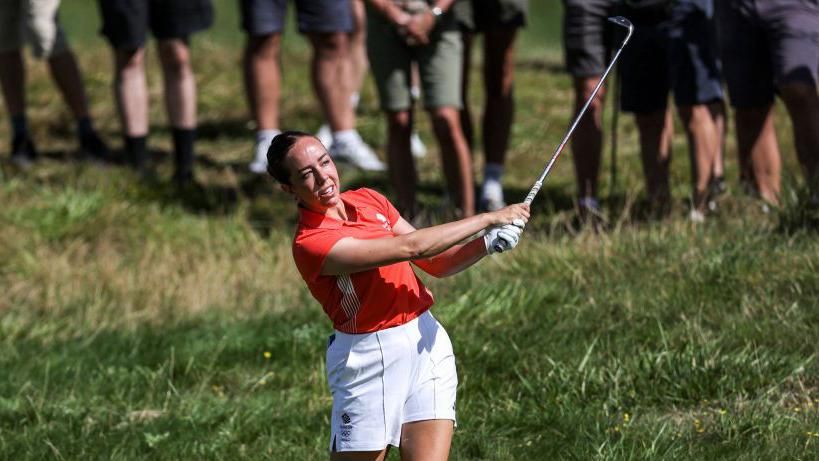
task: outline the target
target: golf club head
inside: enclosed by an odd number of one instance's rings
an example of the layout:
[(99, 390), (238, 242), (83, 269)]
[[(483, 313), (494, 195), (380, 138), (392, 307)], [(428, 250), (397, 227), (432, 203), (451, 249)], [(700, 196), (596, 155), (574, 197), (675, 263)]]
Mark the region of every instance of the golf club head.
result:
[(609, 21), (613, 23), (626, 28), (630, 30), (630, 32), (633, 28), (633, 24), (626, 18), (622, 16), (616, 16), (612, 17), (609, 17), (608, 20)]
[(632, 23), (626, 18), (622, 16), (616, 16), (610, 17), (607, 20), (619, 26), (626, 28), (628, 31), (626, 37), (623, 42), (624, 43), (620, 46), (624, 46), (630, 39), (634, 31), (634, 27)]

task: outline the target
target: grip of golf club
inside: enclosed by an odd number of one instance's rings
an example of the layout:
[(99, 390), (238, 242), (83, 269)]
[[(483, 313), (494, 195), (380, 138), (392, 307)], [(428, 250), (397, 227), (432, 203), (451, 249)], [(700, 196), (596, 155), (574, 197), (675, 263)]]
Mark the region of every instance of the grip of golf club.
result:
[(493, 247), (496, 253), (500, 253), (509, 249), (505, 243), (505, 241), (501, 241), (504, 243), (499, 242), (495, 243)]

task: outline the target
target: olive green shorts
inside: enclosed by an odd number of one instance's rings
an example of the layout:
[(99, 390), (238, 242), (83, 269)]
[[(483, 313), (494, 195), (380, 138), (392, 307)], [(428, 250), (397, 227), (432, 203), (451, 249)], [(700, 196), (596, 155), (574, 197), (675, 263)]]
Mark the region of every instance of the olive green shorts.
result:
[(414, 60), (418, 65), (424, 109), (432, 109), (442, 107), (450, 107), (461, 108), (461, 82), (463, 55), (463, 45), (461, 36), (451, 14), (445, 14), (430, 36), (430, 43), (423, 46), (409, 46), (394, 27), (378, 13), (368, 8), (367, 48), (370, 65), (378, 91), (382, 110), (389, 111), (400, 111), (410, 109), (412, 105), (411, 90), (411, 64)]

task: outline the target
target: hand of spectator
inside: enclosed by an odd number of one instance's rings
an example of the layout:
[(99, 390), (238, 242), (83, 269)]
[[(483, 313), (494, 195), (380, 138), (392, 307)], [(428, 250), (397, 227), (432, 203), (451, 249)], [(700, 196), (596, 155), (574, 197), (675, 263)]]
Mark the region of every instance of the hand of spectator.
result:
[(435, 16), (428, 10), (412, 15), (407, 23), (404, 27), (409, 44), (414, 45), (425, 45), (429, 43), (429, 36), (435, 25)]

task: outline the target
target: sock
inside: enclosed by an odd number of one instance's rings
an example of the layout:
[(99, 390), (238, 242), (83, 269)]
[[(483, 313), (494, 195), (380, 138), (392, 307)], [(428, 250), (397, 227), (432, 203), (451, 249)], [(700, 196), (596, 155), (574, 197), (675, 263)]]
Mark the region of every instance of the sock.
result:
[(126, 136), (124, 141), (125, 143), (126, 159), (131, 165), (137, 169), (143, 168), (146, 162), (147, 155), (147, 151), (146, 147), (147, 143), (147, 136)]
[(191, 177), (193, 172), (194, 152), (195, 129), (174, 128), (172, 133), (173, 138), (175, 157), (175, 165), (176, 169), (175, 176), (179, 178), (186, 178)]
[(27, 118), (23, 113), (18, 115), (13, 115), (11, 118), (11, 126), (14, 139), (23, 136), (21, 137), (26, 137), (28, 133)]
[(360, 100), (360, 93), (358, 92), (353, 92), (350, 97), (350, 103), (354, 110), (358, 107)]
[(281, 131), (277, 129), (266, 129), (262, 130), (258, 130), (256, 133), (256, 141), (257, 145), (264, 145), (265, 152), (269, 146), (272, 142), (275, 137), (281, 133)]
[(93, 124), (89, 116), (83, 116), (77, 120), (77, 131), (78, 137), (82, 139), (84, 137), (89, 135), (94, 134)]
[(332, 136), (333, 138), (333, 143), (338, 142), (341, 144), (354, 144), (360, 141), (360, 137), (358, 133), (355, 129), (347, 129), (349, 130), (344, 130), (333, 132)]
[(503, 174), (504, 166), (498, 163), (486, 163), (484, 169), (484, 182), (496, 182), (500, 183)]

